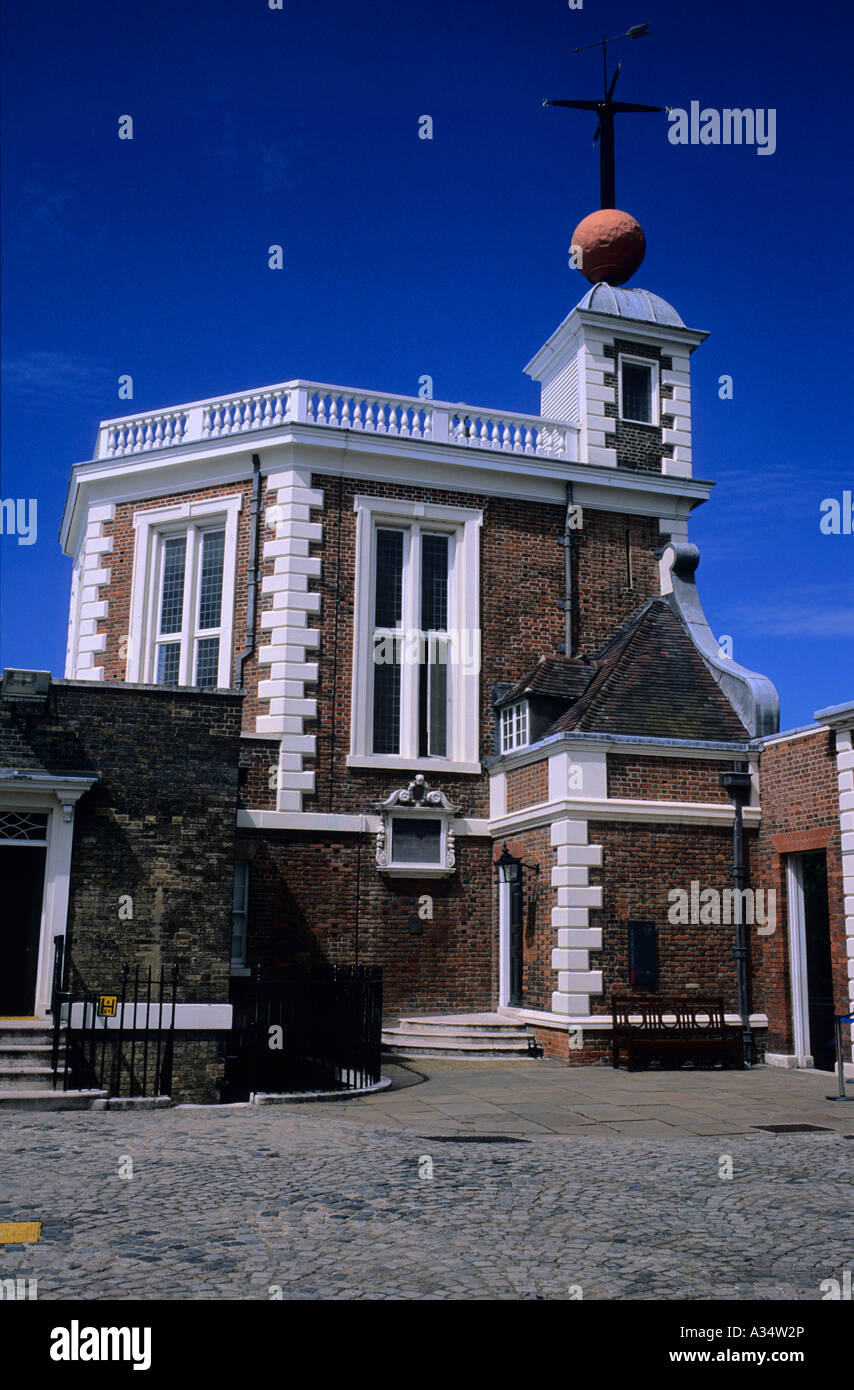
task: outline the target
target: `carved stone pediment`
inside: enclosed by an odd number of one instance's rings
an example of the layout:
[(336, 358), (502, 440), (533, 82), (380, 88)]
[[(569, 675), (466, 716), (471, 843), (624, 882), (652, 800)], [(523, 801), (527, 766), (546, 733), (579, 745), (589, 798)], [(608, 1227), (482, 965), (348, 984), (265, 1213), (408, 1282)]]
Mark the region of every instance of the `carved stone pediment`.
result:
[[(455, 870), (455, 835), (452, 819), (460, 813), (460, 806), (451, 802), (440, 789), (430, 789), (423, 774), (419, 774), (404, 788), (398, 788), (383, 801), (374, 803), (374, 809), (380, 814), (380, 826), (376, 833), (376, 862), (380, 871), (393, 876), (420, 877), (446, 876)], [(392, 860), (392, 821), (396, 818), (424, 816), (425, 812), (432, 819), (439, 819), (442, 823), (438, 858), (434, 863), (412, 864)]]
[(427, 810), (443, 812), (448, 815), (458, 815), (461, 807), (450, 802), (444, 793), (438, 789), (430, 790), (423, 774), (419, 773), (405, 788), (396, 789), (385, 801), (374, 803), (376, 810), (381, 813), (391, 810), (398, 811), (414, 810), (419, 811)]

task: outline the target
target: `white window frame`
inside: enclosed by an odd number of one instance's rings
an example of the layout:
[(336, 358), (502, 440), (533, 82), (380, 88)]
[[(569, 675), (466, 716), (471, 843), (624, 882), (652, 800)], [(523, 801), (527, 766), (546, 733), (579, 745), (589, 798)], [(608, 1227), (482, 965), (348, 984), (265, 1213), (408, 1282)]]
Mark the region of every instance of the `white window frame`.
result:
[[(453, 866), (448, 866), (447, 839), (447, 832), (451, 822), (450, 817), (439, 809), (427, 806), (418, 809), (418, 813), (403, 811), (394, 812), (388, 816), (388, 833), (389, 843), (388, 866), (385, 872), (394, 876), (419, 877), (445, 876), (451, 872)], [(439, 822), (439, 858), (436, 862), (416, 863), (393, 858), (395, 822), (403, 822), (407, 820), (434, 820)]]
[[(401, 747), (406, 751), (397, 755), (373, 753), (373, 671), (376, 531), (382, 527), (404, 530), (404, 590), (402, 624), (404, 632), (420, 629), (420, 588), (416, 566), (410, 563), (411, 538), (415, 531), (449, 534), (448, 631), (475, 631), (478, 659), (480, 638), (479, 601), (479, 537), (483, 511), (424, 503), (358, 496), (353, 501), (357, 517), (357, 536), (351, 736), (349, 767), (480, 773), (479, 746), (480, 659), (465, 668), (462, 663), (448, 662), (447, 752), (445, 757), (418, 757), (418, 681), (406, 678), (407, 666), (403, 670), (401, 705)], [(476, 643), (470, 642), (467, 655), (471, 657)]]
[[(618, 366), (617, 405), (619, 418), (628, 422), (657, 427), (660, 425), (660, 415), (659, 362), (653, 358), (647, 358), (637, 355), (620, 353)], [(623, 414), (623, 362), (651, 369), (650, 370), (651, 408), (651, 419), (647, 421), (637, 420), (633, 417)]]
[(143, 511), (134, 513), (135, 542), (126, 679), (130, 683), (157, 684), (156, 648), (159, 617), (162, 537), (188, 533), (185, 574), (193, 576), (192, 583), (185, 583), (181, 662), (179, 684), (193, 687), (195, 641), (186, 640), (188, 630), (198, 637), (192, 605), (197, 602), (197, 580), (198, 560), (193, 542), (201, 531), (225, 529), (219, 657), (217, 687), (231, 689), (238, 520), (243, 500), (240, 493)]
[[(502, 755), (530, 745), (530, 712), (529, 701), (525, 699), (506, 706), (500, 712), (500, 751)], [(505, 737), (509, 728), (510, 740)], [(523, 725), (524, 735), (520, 732)]]

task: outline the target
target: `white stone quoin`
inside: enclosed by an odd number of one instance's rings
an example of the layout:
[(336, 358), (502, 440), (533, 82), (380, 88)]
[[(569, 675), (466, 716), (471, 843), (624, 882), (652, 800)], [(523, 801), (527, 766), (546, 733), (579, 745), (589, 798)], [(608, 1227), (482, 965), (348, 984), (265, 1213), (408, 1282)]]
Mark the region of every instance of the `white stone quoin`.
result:
[(109, 602), (100, 599), (100, 586), (109, 585), (111, 570), (105, 561), (113, 548), (113, 537), (104, 535), (104, 524), (115, 522), (115, 504), (98, 504), (89, 507), (85, 535), (74, 567), (69, 618), (69, 632), (66, 655), (65, 678), (71, 679), (103, 680), (104, 668), (95, 664), (95, 654), (106, 650), (106, 634), (98, 632), (98, 622), (107, 619)]
[(602, 887), (588, 886), (587, 877), (589, 865), (602, 865), (602, 847), (588, 844), (587, 820), (565, 819), (554, 822), (551, 827), (551, 842), (556, 854), (556, 864), (552, 869), (552, 885), (558, 889), (558, 903), (552, 910), (552, 926), (556, 931), (557, 946), (552, 952), (552, 969), (557, 971), (557, 989), (552, 993), (551, 1010), (556, 1015), (591, 1015), (590, 997), (602, 993), (602, 972), (589, 969), (589, 952), (602, 947), (602, 930), (589, 927), (589, 909), (602, 907)]
[(257, 715), (256, 732), (280, 735), (277, 800), (278, 811), (301, 811), (303, 794), (314, 791), (315, 772), (304, 770), (304, 757), (316, 753), (316, 737), (304, 733), (304, 719), (316, 716), (316, 700), (305, 696), (305, 683), (317, 681), (320, 632), (308, 626), (308, 614), (320, 614), (320, 594), (308, 592), (308, 578), (321, 575), (321, 557), (309, 555), (310, 544), (322, 540), (322, 525), (311, 520), (311, 511), (323, 506), (323, 492), (312, 488), (309, 468), (293, 468), (268, 476), (267, 526), (275, 528), (275, 539), (264, 544), (263, 559), (274, 561), (274, 573), (263, 578), (261, 594), (273, 594), (273, 608), (260, 614), (260, 628), (269, 630), (269, 642), (259, 648), (259, 665), (270, 664), (269, 678), (259, 681), (258, 700), (269, 700), (268, 713)]
[(836, 753), (839, 794), (843, 885), (849, 1002), (849, 1010), (854, 1013), (854, 745), (852, 741), (852, 730), (836, 730)]

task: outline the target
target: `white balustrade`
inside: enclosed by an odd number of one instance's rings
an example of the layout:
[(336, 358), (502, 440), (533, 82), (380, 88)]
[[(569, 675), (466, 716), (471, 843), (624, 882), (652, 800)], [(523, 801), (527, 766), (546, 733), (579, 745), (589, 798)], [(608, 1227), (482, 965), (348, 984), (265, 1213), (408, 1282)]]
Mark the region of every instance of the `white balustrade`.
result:
[(569, 459), (577, 456), (578, 425), (415, 398), (365, 393), (317, 383), (295, 381), (232, 396), (217, 398), (147, 415), (102, 422), (96, 457), (116, 457), (172, 448), (202, 440), (223, 438), (260, 430), (272, 430), (287, 424), (306, 424), (403, 439), (420, 440), (519, 455)]

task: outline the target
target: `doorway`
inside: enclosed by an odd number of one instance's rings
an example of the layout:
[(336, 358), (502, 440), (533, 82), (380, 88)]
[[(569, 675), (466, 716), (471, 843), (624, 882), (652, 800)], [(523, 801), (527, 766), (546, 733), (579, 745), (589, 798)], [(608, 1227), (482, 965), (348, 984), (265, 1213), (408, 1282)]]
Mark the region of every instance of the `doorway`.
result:
[(521, 875), (519, 879), (509, 885), (509, 997), (508, 1001), (511, 1006), (521, 1007), (523, 1002), (523, 901)]
[(795, 1048), (800, 1065), (806, 1065), (810, 1056), (815, 1069), (831, 1071), (835, 1064), (834, 1011), (826, 857), (825, 851), (821, 850), (789, 856), (789, 916), (792, 999)]
[(40, 945), (46, 854), (46, 846), (22, 843), (0, 843), (0, 902), (2, 909), (0, 920), (0, 1016), (32, 1016), (35, 1011), (36, 983)]

